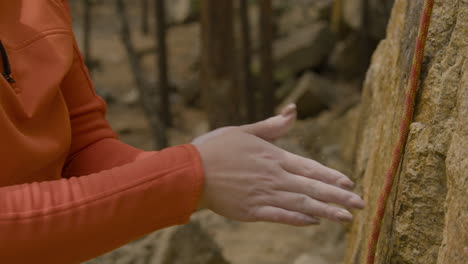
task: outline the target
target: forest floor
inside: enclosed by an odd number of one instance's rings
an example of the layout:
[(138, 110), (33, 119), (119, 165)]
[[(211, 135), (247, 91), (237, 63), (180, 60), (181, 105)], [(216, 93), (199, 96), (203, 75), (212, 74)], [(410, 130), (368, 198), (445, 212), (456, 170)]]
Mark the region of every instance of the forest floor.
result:
[[(240, 223), (226, 219), (204, 210), (193, 217), (201, 220), (202, 225), (220, 246), (226, 259), (233, 264), (293, 264), (302, 255), (322, 256), (324, 263), (341, 263), (345, 246), (345, 229), (342, 225), (325, 221), (319, 227), (299, 228), (267, 223)], [(122, 141), (139, 148), (149, 150), (153, 148), (149, 127), (145, 116), (135, 94), (135, 87), (125, 52), (119, 38), (119, 22), (113, 8), (106, 4), (95, 9), (92, 50), (93, 58), (98, 60), (100, 66), (93, 70), (93, 78), (96, 88), (113, 98), (108, 104), (107, 118), (115, 131), (119, 134)], [(172, 26), (168, 38), (170, 75), (173, 80), (178, 77), (194, 74), (190, 67), (199, 46), (199, 27), (197, 23)], [(173, 96), (172, 103), (175, 127), (169, 130), (170, 145), (189, 143), (194, 137), (208, 131), (206, 116), (200, 109), (185, 106), (180, 98)], [(303, 146), (300, 138), (291, 136), (282, 141), (281, 146), (299, 154), (308, 155)], [(144, 37), (138, 32), (134, 34), (137, 46), (141, 48), (150, 48), (154, 40), (150, 37)], [(78, 15), (80, 10), (74, 7), (75, 18), (74, 23), (78, 41), (82, 42), (81, 19)], [(154, 55), (149, 55), (143, 60), (149, 76), (155, 76)], [(138, 18), (136, 10), (131, 9), (132, 18)], [(138, 28), (138, 19), (133, 19), (133, 28)]]

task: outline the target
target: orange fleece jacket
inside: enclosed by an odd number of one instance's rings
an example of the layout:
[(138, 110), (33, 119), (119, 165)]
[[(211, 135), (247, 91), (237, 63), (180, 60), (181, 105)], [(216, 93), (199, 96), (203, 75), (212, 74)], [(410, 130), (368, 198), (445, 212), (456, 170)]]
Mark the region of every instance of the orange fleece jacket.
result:
[(0, 39), (4, 47), (0, 62), (0, 183), (0, 263), (17, 264), (43, 263), (52, 264), (78, 263), (100, 255), (148, 233), (168, 226), (186, 223), (195, 209), (202, 189), (203, 171), (199, 154), (193, 145), (185, 145), (166, 149), (159, 152), (144, 152), (119, 142), (105, 119), (105, 104), (95, 93), (72, 32), (70, 14), (65, 0), (0, 0)]

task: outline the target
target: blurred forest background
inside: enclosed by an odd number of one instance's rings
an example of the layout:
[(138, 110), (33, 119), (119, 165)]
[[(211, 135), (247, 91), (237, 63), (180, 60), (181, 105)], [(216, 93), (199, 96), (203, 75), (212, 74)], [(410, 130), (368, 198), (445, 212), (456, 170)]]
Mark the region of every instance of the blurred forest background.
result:
[[(74, 29), (97, 91), (108, 102), (108, 120), (123, 141), (136, 147), (148, 150), (190, 142), (193, 138), (217, 127), (250, 123), (271, 116), (288, 103), (295, 102), (298, 106), (299, 120), (289, 135), (276, 143), (291, 152), (312, 158), (351, 175), (355, 137), (358, 120), (360, 94), (372, 53), (383, 37), (394, 0), (253, 0), (82, 0), (70, 1), (73, 17)], [(132, 264), (223, 263), (241, 264), (312, 263), (341, 263), (344, 255), (346, 226), (325, 222), (321, 226), (304, 229), (264, 223), (245, 224), (228, 220), (205, 211), (193, 215), (193, 221), (187, 226), (171, 228), (148, 236), (88, 263), (105, 263)]]

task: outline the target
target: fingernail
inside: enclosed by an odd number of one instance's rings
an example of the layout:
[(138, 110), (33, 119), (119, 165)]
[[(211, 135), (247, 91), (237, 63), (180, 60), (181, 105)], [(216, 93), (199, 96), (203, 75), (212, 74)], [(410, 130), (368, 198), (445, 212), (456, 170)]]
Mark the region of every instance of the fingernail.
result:
[(281, 112), (281, 115), (284, 117), (286, 117), (292, 114), (296, 111), (296, 105), (294, 104), (290, 104), (284, 108)]
[(363, 209), (365, 207), (365, 203), (363, 199), (357, 196), (355, 197), (354, 197), (350, 200), (350, 204), (354, 207), (359, 209)]
[(338, 185), (339, 185), (344, 188), (349, 189), (353, 189), (354, 185), (354, 184), (350, 179), (346, 178), (343, 178), (338, 181)]
[(352, 214), (348, 211), (344, 209), (340, 209), (336, 214), (337, 219), (342, 222), (351, 222), (353, 218)]

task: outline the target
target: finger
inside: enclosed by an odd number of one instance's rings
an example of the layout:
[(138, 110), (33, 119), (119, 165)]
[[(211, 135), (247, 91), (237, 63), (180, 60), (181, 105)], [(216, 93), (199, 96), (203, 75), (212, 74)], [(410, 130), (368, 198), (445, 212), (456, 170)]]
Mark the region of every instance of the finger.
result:
[(292, 115), (296, 115), (297, 113), (297, 108), (296, 104), (290, 104), (288, 105), (282, 109), (280, 114), (285, 117), (288, 116)]
[(293, 125), (297, 115), (296, 107), (293, 103), (283, 110), (281, 114), (259, 122), (252, 124), (241, 126), (240, 129), (245, 132), (256, 136), (268, 141), (272, 141), (277, 139), (285, 135)]
[(341, 188), (350, 190), (354, 187), (354, 183), (346, 176), (340, 172), (336, 170), (327, 167), (313, 160), (302, 157), (285, 151), (284, 156), (280, 163), (283, 169), (291, 173), (324, 182), (330, 184), (334, 185)]
[(314, 199), (327, 203), (332, 203), (340, 205), (345, 207), (352, 208), (363, 209), (365, 205), (364, 201), (358, 195), (354, 193), (335, 186), (317, 180), (304, 177), (297, 175), (291, 174), (287, 174), (283, 179), (281, 185), (281, 190), (300, 194), (304, 194)]
[(320, 219), (297, 212), (289, 211), (284, 209), (268, 206), (263, 206), (265, 207), (260, 207), (255, 211), (254, 216), (255, 220), (258, 221), (272, 222), (297, 226), (301, 226), (316, 225), (320, 224)]
[(314, 199), (306, 195), (282, 191), (278, 191), (277, 194), (270, 198), (271, 206), (281, 208), (290, 211), (296, 212), (307, 215), (313, 217), (317, 217), (329, 219), (329, 220), (339, 222), (348, 222), (352, 221), (352, 214), (345, 209), (334, 206)]

